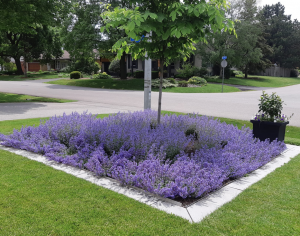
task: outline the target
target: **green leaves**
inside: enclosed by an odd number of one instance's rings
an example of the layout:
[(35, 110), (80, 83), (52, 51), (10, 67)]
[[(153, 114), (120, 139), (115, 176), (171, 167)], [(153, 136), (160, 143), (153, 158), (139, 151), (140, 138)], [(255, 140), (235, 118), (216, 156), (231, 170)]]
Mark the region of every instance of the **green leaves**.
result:
[(127, 29), (131, 31), (134, 30), (135, 26), (135, 24), (132, 20), (130, 23), (129, 21), (128, 28)]
[(172, 20), (173, 22), (176, 18), (176, 11), (172, 11), (169, 16), (173, 19)]

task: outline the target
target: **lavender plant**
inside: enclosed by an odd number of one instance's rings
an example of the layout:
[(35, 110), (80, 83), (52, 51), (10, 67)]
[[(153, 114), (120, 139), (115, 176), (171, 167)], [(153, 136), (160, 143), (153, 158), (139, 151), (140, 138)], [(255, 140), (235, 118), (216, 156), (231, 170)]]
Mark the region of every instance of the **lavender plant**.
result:
[(15, 130), (11, 135), (0, 134), (0, 140), (2, 145), (26, 150), (45, 155), (48, 159), (80, 168), (89, 170), (100, 176), (108, 176), (116, 179), (125, 185), (132, 185), (162, 196), (172, 198), (197, 198), (218, 188), (227, 180), (240, 177), (260, 167), (282, 152), (285, 148), (284, 143), (275, 141), (271, 142), (262, 142), (253, 138), (252, 133), (247, 127), (240, 130), (232, 125), (227, 125), (211, 118), (194, 114), (182, 116), (164, 116), (160, 125), (155, 124), (157, 112), (151, 111), (144, 112), (122, 113), (98, 120), (95, 116), (86, 113), (82, 114), (75, 113), (58, 117), (54, 117), (37, 127), (24, 127), (19, 131)]

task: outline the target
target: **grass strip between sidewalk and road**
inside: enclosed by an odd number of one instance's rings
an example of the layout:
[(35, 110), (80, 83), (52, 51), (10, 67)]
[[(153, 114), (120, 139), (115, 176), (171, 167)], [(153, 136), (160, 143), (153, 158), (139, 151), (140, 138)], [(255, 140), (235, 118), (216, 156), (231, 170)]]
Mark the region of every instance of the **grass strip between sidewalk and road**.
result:
[[(144, 91), (144, 80), (142, 79), (119, 80), (115, 79), (78, 79), (76, 80), (66, 79), (59, 80), (47, 82), (49, 84), (53, 84), (73, 86), (86, 87), (106, 89), (129, 90), (137, 90)], [(208, 84), (207, 86), (199, 87), (175, 87), (163, 89), (163, 92), (182, 93), (220, 93), (222, 90), (222, 85), (214, 84)], [(239, 92), (240, 89), (224, 85), (224, 92)], [(160, 90), (155, 88), (151, 91), (158, 91)]]
[[(300, 155), (289, 162), (243, 192), (239, 196), (210, 215), (198, 224), (192, 224), (181, 218), (158, 210), (129, 198), (52, 168), (45, 165), (6, 151), (0, 150), (0, 232), (4, 235), (300, 235), (300, 202), (299, 198), (300, 184)], [(41, 118), (23, 120), (5, 121), (0, 121), (0, 132), (7, 134), (12, 132), (13, 128), (20, 129), (22, 125), (39, 125)], [(226, 121), (241, 126), (248, 122), (237, 120), (220, 118), (221, 121)], [(292, 135), (296, 140), (299, 127), (290, 127), (293, 132), (288, 132), (287, 136)], [(98, 115), (99, 119), (109, 115)]]
[(50, 98), (33, 96), (21, 94), (2, 93), (0, 91), (0, 103), (9, 103), (28, 102), (44, 102), (61, 103), (74, 102), (77, 100), (71, 100), (54, 98)]

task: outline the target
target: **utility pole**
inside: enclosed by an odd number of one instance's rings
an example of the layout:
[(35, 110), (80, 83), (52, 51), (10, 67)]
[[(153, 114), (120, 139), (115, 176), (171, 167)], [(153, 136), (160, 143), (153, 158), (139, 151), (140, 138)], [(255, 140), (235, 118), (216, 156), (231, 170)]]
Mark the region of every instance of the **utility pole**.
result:
[[(152, 70), (151, 72), (152, 65), (152, 61), (149, 57), (148, 59), (145, 59), (144, 76), (144, 110), (151, 109), (151, 84)], [(149, 33), (151, 34), (147, 34), (146, 37), (148, 37), (152, 35), (152, 32)], [(148, 39), (148, 42), (151, 42), (151, 39)], [(146, 53), (146, 58), (148, 55), (146, 51)]]

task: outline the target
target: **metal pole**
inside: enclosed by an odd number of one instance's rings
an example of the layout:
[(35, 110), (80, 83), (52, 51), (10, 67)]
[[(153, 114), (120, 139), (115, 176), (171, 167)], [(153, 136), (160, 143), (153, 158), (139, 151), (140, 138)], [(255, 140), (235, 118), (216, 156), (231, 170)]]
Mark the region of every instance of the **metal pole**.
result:
[[(151, 79), (152, 75), (151, 70), (151, 64), (152, 62), (150, 58), (146, 59), (145, 58), (144, 76), (144, 110), (149, 109), (151, 109)], [(148, 37), (152, 35), (152, 32), (149, 33), (151, 34), (147, 34), (146, 37)], [(145, 55), (146, 57), (148, 56), (147, 51)], [(151, 39), (148, 39), (149, 42), (151, 42)]]
[(224, 71), (225, 67), (221, 67), (223, 68), (223, 72), (222, 83), (222, 92), (223, 94), (223, 90), (224, 78)]
[[(151, 59), (149, 58), (147, 59), (145, 59), (144, 77), (144, 110), (149, 109), (151, 109)], [(147, 51), (145, 56), (147, 57)]]

